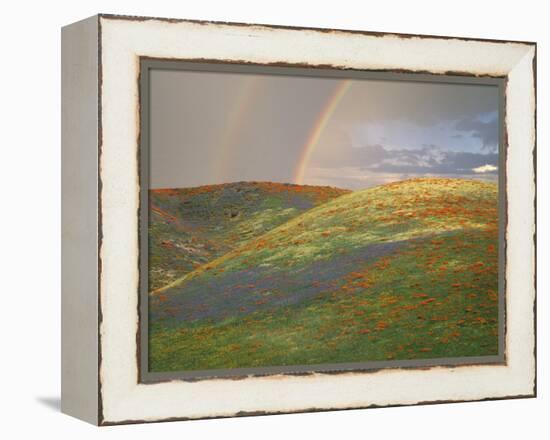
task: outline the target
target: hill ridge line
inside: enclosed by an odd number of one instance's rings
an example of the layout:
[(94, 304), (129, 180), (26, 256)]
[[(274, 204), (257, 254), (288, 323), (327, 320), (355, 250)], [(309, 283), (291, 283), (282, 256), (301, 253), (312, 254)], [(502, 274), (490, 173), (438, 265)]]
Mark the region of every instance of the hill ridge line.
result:
[[(208, 266), (214, 267), (234, 256), (238, 255), (240, 251), (247, 248), (251, 242), (258, 241), (267, 238), (276, 233), (299, 224), (303, 219), (303, 217), (309, 216), (317, 210), (323, 211), (328, 205), (341, 203), (344, 198), (354, 198), (359, 195), (378, 191), (383, 188), (389, 188), (408, 184), (438, 182), (436, 183), (463, 182), (478, 183), (483, 186), (495, 186), (496, 184), (492, 182), (487, 182), (474, 179), (452, 178), (428, 178), (414, 178), (391, 182), (360, 190), (348, 192), (310, 209), (259, 236), (252, 238), (234, 249), (221, 256), (198, 267), (192, 271), (164, 286), (148, 292), (151, 297), (162, 293), (172, 288), (177, 287), (185, 282), (190, 280), (204, 272)], [(311, 187), (321, 187), (319, 186), (308, 185)], [(296, 186), (309, 186), (307, 185), (293, 185)]]
[(357, 193), (352, 191), (341, 195), (306, 211), (282, 224), (272, 229), (257, 237), (252, 238), (243, 243), (238, 247), (223, 255), (209, 262), (202, 265), (191, 272), (175, 280), (167, 285), (149, 292), (149, 295), (158, 295), (172, 288), (180, 285), (187, 280), (192, 278), (192, 275), (202, 273), (205, 267), (217, 263), (225, 261), (230, 255), (235, 253), (241, 249), (246, 247), (250, 242), (259, 240), (281, 229), (291, 226), (294, 221), (309, 213), (334, 201), (351, 195)]

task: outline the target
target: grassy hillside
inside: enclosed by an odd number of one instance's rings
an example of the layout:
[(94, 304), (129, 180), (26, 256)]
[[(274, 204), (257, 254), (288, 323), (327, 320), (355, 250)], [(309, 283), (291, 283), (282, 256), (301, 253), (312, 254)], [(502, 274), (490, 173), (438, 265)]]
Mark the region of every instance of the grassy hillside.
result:
[(254, 238), (175, 281), (170, 288), (150, 298), (150, 368), (154, 371), (169, 371), (237, 367), (308, 364), (377, 360), (489, 355), (497, 353), (498, 239), (497, 188), (494, 184), (456, 179), (418, 179), (395, 183), (343, 195), (309, 210)]
[(212, 185), (183, 189), (159, 189), (150, 191), (149, 256), (151, 270), (149, 276), (150, 290), (155, 290), (163, 287), (181, 276), (287, 221), (299, 214), (349, 191), (328, 187), (306, 186), (272, 183), (250, 182), (239, 182), (230, 184)]

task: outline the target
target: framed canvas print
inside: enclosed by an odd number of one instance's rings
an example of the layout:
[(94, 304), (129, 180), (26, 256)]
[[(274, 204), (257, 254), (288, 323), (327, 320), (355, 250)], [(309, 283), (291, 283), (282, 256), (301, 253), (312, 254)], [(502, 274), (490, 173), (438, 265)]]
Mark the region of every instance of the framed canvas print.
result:
[(528, 397), (536, 395), (535, 300), (535, 177), (536, 47), (533, 43), (101, 15), (65, 27), (62, 32), (63, 114), (63, 179), (62, 408), (66, 413), (98, 425)]

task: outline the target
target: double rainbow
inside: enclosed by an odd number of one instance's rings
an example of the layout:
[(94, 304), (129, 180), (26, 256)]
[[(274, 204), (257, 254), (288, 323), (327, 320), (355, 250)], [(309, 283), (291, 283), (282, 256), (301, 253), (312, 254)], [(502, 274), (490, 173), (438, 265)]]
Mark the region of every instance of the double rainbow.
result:
[[(221, 146), (221, 150), (216, 164), (216, 168), (215, 172), (218, 177), (223, 180), (223, 169), (230, 160), (231, 151), (234, 147), (238, 139), (238, 135), (242, 132), (245, 119), (244, 116), (250, 109), (259, 90), (260, 82), (257, 77), (250, 77), (243, 85), (238, 98), (234, 103), (228, 114), (218, 142)], [(352, 83), (351, 80), (341, 80), (329, 97), (318, 116), (306, 139), (305, 143), (301, 150), (302, 151), (293, 174), (293, 181), (297, 184), (303, 184), (305, 172), (311, 158), (326, 127), (338, 105), (349, 89)]]

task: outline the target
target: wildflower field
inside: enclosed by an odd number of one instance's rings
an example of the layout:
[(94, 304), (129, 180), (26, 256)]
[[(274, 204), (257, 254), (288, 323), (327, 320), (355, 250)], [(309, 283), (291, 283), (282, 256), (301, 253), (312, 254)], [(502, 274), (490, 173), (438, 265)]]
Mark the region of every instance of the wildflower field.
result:
[(424, 178), (397, 182), (355, 192), (328, 187), (246, 182), (186, 189), (152, 190), (150, 194), (149, 257), (149, 370), (156, 372), (389, 360), (496, 355), (498, 351), (498, 192), (496, 184), (471, 180)]

